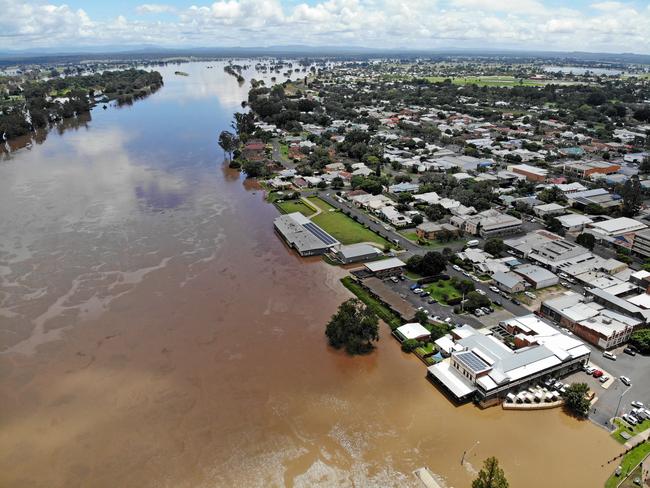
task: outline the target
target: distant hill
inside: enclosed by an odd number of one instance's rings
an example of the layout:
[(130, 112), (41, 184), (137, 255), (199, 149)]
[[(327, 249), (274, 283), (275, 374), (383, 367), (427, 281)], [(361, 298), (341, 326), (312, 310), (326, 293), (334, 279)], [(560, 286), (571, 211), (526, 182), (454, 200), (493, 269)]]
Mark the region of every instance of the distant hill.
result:
[(336, 56), (359, 57), (384, 56), (395, 57), (436, 57), (459, 56), (475, 57), (480, 56), (501, 57), (512, 59), (529, 59), (536, 58), (582, 62), (627, 63), (650, 64), (650, 55), (630, 53), (603, 53), (494, 49), (462, 49), (456, 48), (422, 49), (395, 48), (391, 49), (361, 47), (291, 45), (262, 47), (201, 47), (169, 48), (152, 45), (122, 46), (104, 45), (106, 46), (31, 49), (11, 51), (0, 51), (0, 65), (13, 64), (57, 62), (71, 62), (90, 57), (94, 59), (118, 59), (157, 58), (175, 56), (233, 57), (258, 56)]

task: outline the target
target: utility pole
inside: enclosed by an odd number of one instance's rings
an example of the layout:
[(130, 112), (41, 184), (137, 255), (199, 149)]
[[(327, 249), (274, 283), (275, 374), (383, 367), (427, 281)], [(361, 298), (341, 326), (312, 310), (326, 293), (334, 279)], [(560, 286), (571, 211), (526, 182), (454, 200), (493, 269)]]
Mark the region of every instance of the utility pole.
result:
[(468, 450), (464, 451), (461, 459), (461, 463), (459, 464), (463, 465), (464, 464), (464, 460), (467, 454), (468, 455), (479, 443), (480, 445), (480, 441), (478, 439), (475, 444)]

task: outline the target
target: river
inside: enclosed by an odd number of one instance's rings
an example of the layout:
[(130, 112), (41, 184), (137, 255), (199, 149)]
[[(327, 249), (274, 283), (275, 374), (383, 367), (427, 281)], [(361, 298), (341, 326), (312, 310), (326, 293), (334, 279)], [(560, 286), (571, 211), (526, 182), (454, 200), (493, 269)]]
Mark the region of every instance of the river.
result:
[(216, 139), (246, 95), (248, 82), (242, 86), (217, 63), (194, 63), (181, 66), (190, 76), (175, 76), (176, 65), (161, 68), (166, 85), (152, 96), (125, 107), (95, 108), (88, 120), (51, 133), (40, 143), (4, 156), (0, 168), (0, 487), (193, 487), (419, 486), (410, 472), (426, 465), (450, 486), (468, 487), (483, 459), (495, 454), (500, 460), (513, 487), (600, 487), (613, 466), (601, 466), (621, 449), (592, 423), (575, 421), (559, 411), (507, 412), (497, 408), (455, 407), (425, 379), (424, 364), (402, 353), (384, 325), (376, 353), (354, 359), (328, 348), (323, 334), (325, 323), (348, 293), (338, 282), (343, 272), (317, 259), (301, 259), (287, 249), (271, 229), (276, 210), (265, 202), (257, 186), (224, 167)]

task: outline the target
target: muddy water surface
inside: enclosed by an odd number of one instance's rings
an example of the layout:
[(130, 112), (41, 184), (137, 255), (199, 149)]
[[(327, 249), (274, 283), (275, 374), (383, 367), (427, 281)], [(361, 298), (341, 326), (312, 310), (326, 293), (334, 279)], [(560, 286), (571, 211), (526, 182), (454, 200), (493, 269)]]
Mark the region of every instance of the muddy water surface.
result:
[[(348, 292), (337, 283), (343, 272), (315, 260), (302, 260), (287, 250), (271, 230), (275, 209), (264, 203), (261, 191), (223, 167), (215, 135), (226, 126), (247, 90), (214, 63), (214, 70), (198, 63), (182, 67), (190, 77), (173, 76), (176, 67), (164, 68), (165, 86), (153, 96), (130, 107), (93, 110), (91, 120), (53, 132), (31, 148), (3, 156), (0, 169), (0, 487), (134, 487), (417, 486), (411, 471), (425, 465), (441, 475), (449, 486), (467, 487), (485, 456), (497, 455), (514, 487), (599, 487), (610, 471), (600, 466), (618, 452), (618, 446), (591, 423), (574, 421), (558, 411), (529, 413), (453, 406), (424, 379), (424, 365), (401, 353), (385, 328), (376, 354), (354, 360), (327, 348), (323, 335), (324, 324)], [(464, 450), (470, 450), (464, 465), (459, 464)]]

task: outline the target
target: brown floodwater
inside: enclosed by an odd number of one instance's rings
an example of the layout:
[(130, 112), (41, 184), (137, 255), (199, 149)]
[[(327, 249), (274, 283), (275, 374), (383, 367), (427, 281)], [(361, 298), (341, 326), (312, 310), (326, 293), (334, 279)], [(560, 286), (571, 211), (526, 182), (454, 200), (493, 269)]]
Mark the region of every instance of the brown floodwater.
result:
[[(30, 147), (0, 157), (0, 487), (194, 487), (419, 486), (411, 471), (426, 465), (449, 486), (468, 487), (484, 457), (498, 456), (513, 487), (600, 487), (612, 468), (605, 463), (621, 450), (604, 432), (590, 423), (576, 421), (559, 411), (509, 412), (496, 408), (455, 407), (425, 379), (425, 365), (401, 352), (385, 326), (376, 353), (354, 359), (328, 348), (323, 334), (325, 322), (348, 293), (338, 281), (344, 272), (317, 259), (300, 259), (283, 245), (271, 229), (276, 210), (264, 202), (262, 192), (223, 166), (215, 135), (225, 127), (247, 92), (216, 63), (183, 66), (189, 77), (174, 76), (175, 67), (164, 68), (165, 86), (154, 95), (129, 107), (94, 110), (90, 119), (46, 135)], [(464, 466), (460, 457), (469, 449)]]

